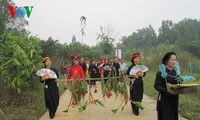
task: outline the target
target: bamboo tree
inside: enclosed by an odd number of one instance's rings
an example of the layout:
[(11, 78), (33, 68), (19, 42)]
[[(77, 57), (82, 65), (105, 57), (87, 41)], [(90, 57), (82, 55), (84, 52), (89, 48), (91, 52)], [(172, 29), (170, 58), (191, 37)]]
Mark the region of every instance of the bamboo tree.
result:
[(37, 42), (34, 37), (28, 37), (24, 35), (15, 36), (11, 34), (6, 34), (6, 35), (2, 37), (4, 39), (5, 43), (1, 44), (0, 47), (3, 53), (0, 54), (4, 57), (1, 60), (2, 65), (1, 68), (1, 76), (2, 78), (5, 82), (7, 86), (18, 93), (18, 94), (21, 93), (22, 89), (22, 88), (29, 87), (31, 83), (31, 79), (34, 77), (34, 73), (37, 69), (41, 67), (41, 61), (40, 63), (41, 57), (39, 54), (41, 53), (41, 50)]
[(97, 39), (97, 45), (99, 45), (102, 50), (103, 48), (103, 53), (106, 55), (111, 55), (113, 46), (114, 46), (113, 43), (115, 39), (112, 37), (112, 35), (114, 31), (113, 27), (111, 26), (106, 27), (108, 28), (100, 26), (100, 32), (97, 32), (97, 36), (96, 41)]
[(80, 30), (82, 37), (82, 45), (83, 43), (83, 37), (87, 35), (85, 34), (86, 24), (86, 17), (85, 16), (81, 16), (80, 18), (81, 26), (81, 30)]

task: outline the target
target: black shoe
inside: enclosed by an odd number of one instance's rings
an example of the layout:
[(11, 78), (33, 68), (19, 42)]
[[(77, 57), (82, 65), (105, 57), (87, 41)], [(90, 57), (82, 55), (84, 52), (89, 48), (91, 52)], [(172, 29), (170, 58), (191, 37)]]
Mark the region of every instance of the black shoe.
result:
[(139, 111), (137, 111), (133, 110), (133, 112), (137, 117), (139, 115)]
[(55, 114), (51, 114), (50, 117), (52, 120), (55, 116)]
[(97, 89), (96, 90), (95, 88), (94, 93), (97, 93)]

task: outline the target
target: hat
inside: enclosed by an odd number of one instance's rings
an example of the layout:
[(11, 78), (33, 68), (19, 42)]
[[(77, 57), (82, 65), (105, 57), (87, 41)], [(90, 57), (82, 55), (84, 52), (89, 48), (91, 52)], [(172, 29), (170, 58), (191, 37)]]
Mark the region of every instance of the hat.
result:
[(76, 53), (70, 53), (72, 54), (68, 54), (68, 57), (71, 61), (76, 60), (80, 60), (81, 56), (80, 54)]
[(132, 59), (137, 58), (135, 57), (140, 57), (140, 53), (135, 53), (132, 55)]
[(47, 56), (43, 58), (42, 60), (43, 64), (47, 59), (49, 59), (51, 58)]

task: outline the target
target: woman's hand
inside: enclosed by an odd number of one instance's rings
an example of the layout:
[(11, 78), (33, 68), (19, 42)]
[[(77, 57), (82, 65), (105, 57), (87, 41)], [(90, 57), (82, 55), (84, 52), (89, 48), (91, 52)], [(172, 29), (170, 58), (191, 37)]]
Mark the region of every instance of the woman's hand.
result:
[(167, 92), (173, 95), (179, 94), (177, 92), (177, 91), (171, 89), (167, 89)]
[(42, 76), (41, 81), (45, 81), (46, 80), (45, 76), (46, 75)]
[(144, 76), (144, 73), (141, 73), (137, 76), (142, 77)]
[(55, 82), (58, 82), (58, 79), (56, 77)]
[(134, 78), (137, 79), (140, 77), (137, 75), (135, 75)]
[(135, 74), (139, 76), (139, 77), (143, 77), (144, 75), (144, 73), (140, 71)]
[(42, 76), (41, 80), (44, 81), (45, 81), (45, 80), (50, 78), (48, 74), (46, 74)]

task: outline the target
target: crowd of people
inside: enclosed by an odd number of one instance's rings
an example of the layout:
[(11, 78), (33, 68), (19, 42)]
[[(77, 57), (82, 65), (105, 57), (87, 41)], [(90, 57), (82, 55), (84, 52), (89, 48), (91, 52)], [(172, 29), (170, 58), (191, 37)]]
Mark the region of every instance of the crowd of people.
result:
[[(78, 84), (78, 79), (82, 81), (86, 78), (94, 79), (97, 78), (104, 78), (104, 82), (106, 83), (108, 79), (107, 78), (109, 74), (112, 76), (118, 76), (122, 74), (129, 76), (130, 80), (130, 100), (135, 101), (142, 102), (144, 89), (143, 86), (143, 80), (142, 80), (145, 75), (145, 73), (140, 74), (136, 75), (130, 77), (130, 70), (135, 66), (140, 65), (140, 53), (134, 53), (131, 57), (131, 65), (127, 68), (126, 63), (122, 62), (124, 61), (115, 57), (113, 59), (106, 59), (92, 60), (88, 60), (84, 61), (84, 59), (80, 55), (73, 53), (70, 57), (71, 63), (70, 67), (67, 63), (62, 63), (61, 70), (63, 78), (67, 78), (65, 85), (67, 85), (70, 80), (75, 78), (77, 86)], [(166, 83), (177, 84), (176, 78), (180, 76), (176, 72), (175, 64), (176, 60), (176, 55), (174, 52), (170, 52), (165, 54), (162, 60), (162, 64), (165, 70), (157, 72), (154, 87), (159, 93), (157, 102), (158, 120), (178, 120), (178, 99), (179, 97), (177, 92), (166, 87)], [(59, 93), (57, 83), (59, 79), (53, 79), (41, 77), (40, 81), (45, 84), (45, 90), (44, 88), (46, 106), (49, 110), (49, 114), (50, 118), (54, 118), (57, 108), (59, 104)], [(51, 67), (51, 61), (50, 57), (44, 57), (43, 61), (45, 68), (51, 69), (53, 71), (59, 76), (57, 70)], [(131, 103), (132, 110), (134, 115), (139, 115), (139, 108), (132, 101)], [(91, 87), (96, 85), (96, 80), (90, 80), (89, 84)], [(95, 94), (97, 91), (95, 88)]]
[[(94, 60), (88, 60), (87, 58), (85, 61), (83, 57), (77, 57), (77, 62), (79, 62), (79, 66), (81, 66), (83, 71), (84, 77), (85, 78), (92, 78), (95, 80), (89, 80), (88, 83), (90, 86), (91, 87), (95, 87), (95, 93), (97, 92), (96, 85), (96, 79), (101, 78), (107, 78), (110, 73), (112, 75), (110, 76), (119, 76), (119, 74), (125, 74), (125, 72), (127, 69), (126, 63), (124, 63), (123, 59), (118, 59), (118, 57), (114, 57), (113, 60), (111, 59), (106, 58)], [(62, 63), (60, 69), (61, 67), (61, 75), (64, 79), (66, 78), (70, 79), (70, 71), (72, 72), (74, 72), (69, 69), (74, 66), (72, 64), (71, 66), (66, 63)], [(108, 79), (104, 79), (105, 85)], [(72, 61), (76, 60), (73, 58), (70, 58), (73, 59)], [(115, 74), (116, 72), (116, 75)]]
[[(126, 70), (128, 69), (126, 64), (123, 59), (118, 59), (118, 57), (114, 57), (113, 61), (112, 59), (110, 59), (106, 58), (94, 60), (88, 60), (87, 58), (85, 61), (83, 57), (81, 57), (79, 61), (79, 64), (82, 68), (84, 73), (84, 77), (87, 78), (95, 78), (108, 77), (108, 74), (111, 73), (112, 73), (113, 67), (117, 70), (117, 77), (120, 74), (125, 74)], [(68, 75), (70, 70), (70, 65), (66, 63), (61, 63), (60, 72), (61, 75), (63, 79), (67, 78)], [(90, 83), (92, 84), (95, 82)]]

